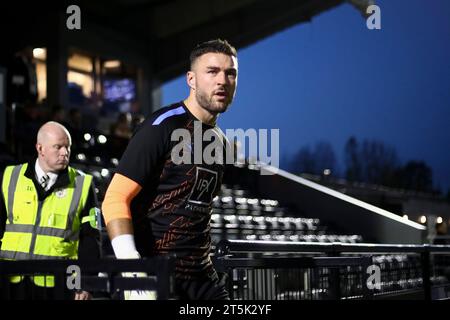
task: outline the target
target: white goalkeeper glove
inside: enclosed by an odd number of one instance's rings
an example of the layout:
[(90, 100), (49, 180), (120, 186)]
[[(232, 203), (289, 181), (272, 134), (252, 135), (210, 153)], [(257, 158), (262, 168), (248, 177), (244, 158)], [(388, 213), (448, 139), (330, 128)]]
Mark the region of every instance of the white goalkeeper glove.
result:
[[(141, 259), (140, 255), (136, 249), (133, 235), (129, 234), (124, 234), (116, 237), (111, 241), (114, 252), (117, 259)], [(156, 300), (156, 291), (144, 290), (124, 290), (124, 300)], [(126, 272), (122, 273), (122, 277), (134, 278), (147, 277), (148, 275), (144, 272)]]

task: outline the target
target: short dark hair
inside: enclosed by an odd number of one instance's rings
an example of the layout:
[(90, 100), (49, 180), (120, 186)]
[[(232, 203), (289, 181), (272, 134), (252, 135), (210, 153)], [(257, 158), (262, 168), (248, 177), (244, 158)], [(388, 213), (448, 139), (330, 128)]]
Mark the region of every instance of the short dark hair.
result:
[(214, 40), (207, 41), (197, 45), (191, 52), (190, 57), (190, 65), (191, 69), (196, 60), (201, 56), (207, 53), (222, 53), (231, 56), (237, 57), (237, 52), (235, 48), (229, 44), (227, 40), (216, 39)]

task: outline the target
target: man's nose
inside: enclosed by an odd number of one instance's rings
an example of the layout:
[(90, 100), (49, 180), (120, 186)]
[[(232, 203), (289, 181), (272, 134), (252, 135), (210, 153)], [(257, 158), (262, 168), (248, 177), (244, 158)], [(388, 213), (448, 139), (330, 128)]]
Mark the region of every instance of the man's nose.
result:
[(219, 72), (217, 76), (217, 84), (222, 85), (226, 84), (228, 80), (226, 75), (225, 72)]
[(69, 154), (69, 149), (66, 147), (62, 147), (60, 150), (60, 154), (66, 156)]

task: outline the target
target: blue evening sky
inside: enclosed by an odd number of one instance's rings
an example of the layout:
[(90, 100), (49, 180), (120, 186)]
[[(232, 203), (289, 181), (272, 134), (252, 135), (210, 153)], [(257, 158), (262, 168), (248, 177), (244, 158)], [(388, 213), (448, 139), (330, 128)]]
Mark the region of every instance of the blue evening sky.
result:
[[(450, 187), (450, 0), (376, 0), (377, 5), (381, 8), (381, 30), (368, 30), (364, 19), (351, 4), (343, 4), (316, 17), (310, 22), (297, 25), (276, 34), (239, 51), (239, 81), (235, 101), (226, 113), (220, 116), (219, 125), (224, 131), (228, 128), (280, 128), (280, 158), (291, 156), (303, 146), (312, 146), (319, 141), (329, 141), (333, 147), (341, 172), (344, 167), (343, 159), (345, 142), (353, 134), (360, 142), (364, 139), (376, 139), (395, 148), (402, 164), (409, 160), (422, 160), (432, 167), (434, 184), (446, 192)], [(189, 93), (183, 76), (163, 85), (163, 106), (184, 99)]]

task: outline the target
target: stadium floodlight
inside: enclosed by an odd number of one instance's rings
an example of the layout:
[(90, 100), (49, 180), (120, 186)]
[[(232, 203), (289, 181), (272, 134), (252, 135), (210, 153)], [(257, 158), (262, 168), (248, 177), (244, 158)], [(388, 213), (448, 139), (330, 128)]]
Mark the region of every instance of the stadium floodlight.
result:
[(107, 138), (103, 135), (99, 135), (97, 138), (97, 141), (101, 144), (105, 144), (107, 142)]
[(109, 174), (109, 170), (105, 168), (104, 167), (101, 171), (101, 176), (103, 177), (107, 177)]

